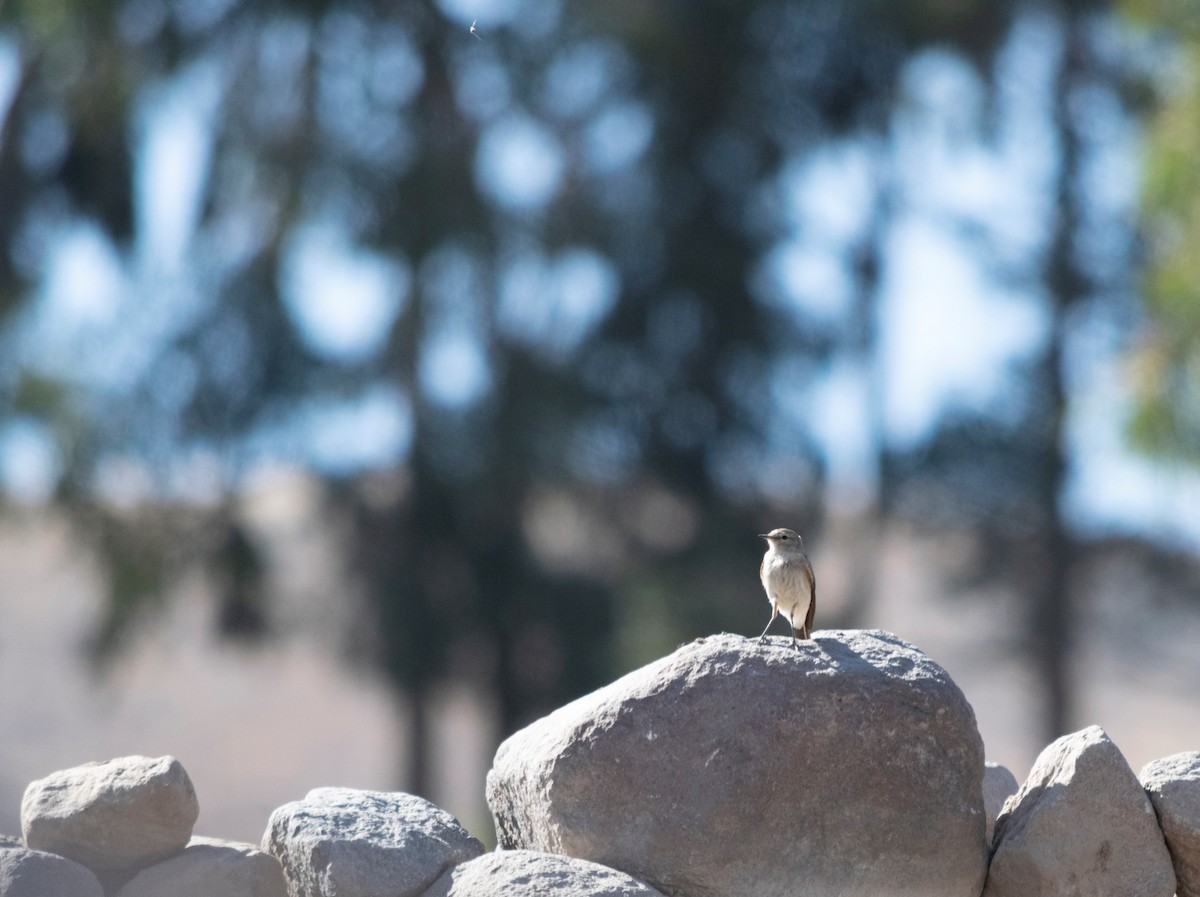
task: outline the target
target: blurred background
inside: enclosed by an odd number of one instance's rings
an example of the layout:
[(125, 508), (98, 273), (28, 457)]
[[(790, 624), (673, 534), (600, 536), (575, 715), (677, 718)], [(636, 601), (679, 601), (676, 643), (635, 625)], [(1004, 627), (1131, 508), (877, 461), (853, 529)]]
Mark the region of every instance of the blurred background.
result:
[(787, 525), (804, 534), (818, 577), (817, 627), (886, 627), (948, 668), (975, 708), (989, 756), (1021, 777), (1050, 738), (1097, 722), (1134, 765), (1200, 745), (1200, 16), (1196, 3), (959, 0), (0, 0), (0, 832), (17, 832), (24, 785), (58, 768), (129, 753), (177, 755), (198, 786), (201, 833), (258, 841), (271, 809), (320, 785), (414, 790), (490, 838), (482, 780), (499, 739), (539, 715), (699, 636), (725, 630), (756, 636), (769, 616), (757, 575), (761, 531)]

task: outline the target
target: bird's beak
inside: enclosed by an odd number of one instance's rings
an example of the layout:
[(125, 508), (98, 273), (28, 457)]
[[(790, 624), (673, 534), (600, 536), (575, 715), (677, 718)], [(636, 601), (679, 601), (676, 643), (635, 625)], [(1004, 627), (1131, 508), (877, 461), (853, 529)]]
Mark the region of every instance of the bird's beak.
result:
[(765, 534), (758, 534), (758, 537), (762, 539), (769, 540), (769, 535)]

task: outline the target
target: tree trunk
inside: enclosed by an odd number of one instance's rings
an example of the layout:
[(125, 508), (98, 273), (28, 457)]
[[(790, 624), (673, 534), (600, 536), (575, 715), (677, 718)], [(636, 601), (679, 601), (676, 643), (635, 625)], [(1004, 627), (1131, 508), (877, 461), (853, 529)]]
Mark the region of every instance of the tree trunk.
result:
[(432, 776), (430, 766), (430, 751), (431, 711), (429, 705), (429, 689), (422, 687), (415, 687), (408, 690), (405, 695), (409, 712), (407, 737), (408, 749), (406, 768), (404, 772), (404, 788), (409, 792), (433, 801), (436, 796), (431, 795)]
[(1066, 471), (1065, 440), (1066, 394), (1063, 367), (1063, 351), (1072, 310), (1086, 295), (1089, 287), (1074, 252), (1083, 214), (1079, 183), (1082, 158), (1081, 138), (1072, 114), (1072, 95), (1079, 84), (1086, 65), (1086, 40), (1082, 13), (1069, 8), (1064, 11), (1062, 59), (1053, 86), (1052, 126), (1059, 142), (1059, 167), (1056, 182), (1057, 214), (1046, 259), (1045, 280), (1049, 295), (1050, 329), (1046, 347), (1038, 363), (1037, 375), (1042, 391), (1043, 430), (1039, 463), (1036, 467), (1039, 524), (1037, 534), (1032, 641), (1045, 690), (1043, 729), (1047, 740), (1063, 734), (1071, 724), (1073, 698), (1069, 674), (1069, 657), (1075, 624), (1071, 596), (1071, 573), (1075, 544), (1063, 521), (1061, 503)]

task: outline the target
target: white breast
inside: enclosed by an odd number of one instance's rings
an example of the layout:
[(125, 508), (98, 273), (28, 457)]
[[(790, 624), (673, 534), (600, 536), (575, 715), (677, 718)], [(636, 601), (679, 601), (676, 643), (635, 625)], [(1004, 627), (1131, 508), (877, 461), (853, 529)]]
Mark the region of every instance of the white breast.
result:
[(796, 626), (804, 621), (812, 598), (812, 588), (799, 560), (789, 565), (773, 554), (768, 556), (764, 566), (764, 587), (772, 604)]

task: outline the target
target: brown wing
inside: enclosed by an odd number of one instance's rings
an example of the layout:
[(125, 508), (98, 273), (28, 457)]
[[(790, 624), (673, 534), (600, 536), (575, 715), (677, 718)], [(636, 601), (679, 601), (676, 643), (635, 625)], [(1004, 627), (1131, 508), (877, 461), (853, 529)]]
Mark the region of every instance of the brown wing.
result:
[(808, 638), (812, 637), (812, 628), (815, 610), (816, 600), (816, 588), (815, 575), (811, 564), (806, 556), (804, 560), (804, 571), (809, 581), (811, 592), (811, 598), (805, 620), (804, 626), (805, 634)]

